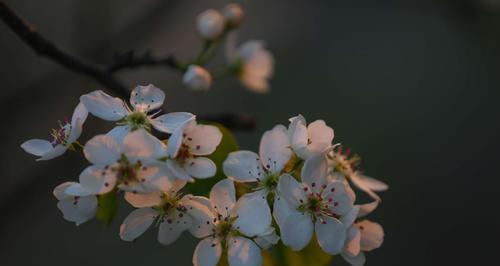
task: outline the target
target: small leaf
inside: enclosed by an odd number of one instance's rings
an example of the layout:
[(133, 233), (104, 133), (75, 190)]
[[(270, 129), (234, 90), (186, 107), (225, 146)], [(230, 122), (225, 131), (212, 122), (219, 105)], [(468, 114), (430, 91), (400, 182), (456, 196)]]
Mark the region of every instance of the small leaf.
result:
[(117, 208), (117, 195), (116, 190), (113, 190), (105, 194), (101, 195), (98, 196), (98, 206), (96, 216), (96, 218), (105, 224), (108, 225), (110, 224), (116, 212)]
[(204, 123), (215, 126), (222, 132), (222, 138), (221, 142), (217, 148), (215, 152), (208, 156), (216, 165), (217, 171), (215, 176), (204, 180), (198, 179), (193, 183), (189, 183), (185, 186), (189, 192), (198, 195), (208, 195), (210, 190), (213, 185), (222, 179), (227, 178), (224, 174), (222, 165), (228, 154), (239, 149), (237, 141), (231, 131), (222, 125), (217, 123)]
[(294, 251), (280, 243), (279, 243), (268, 251), (264, 251), (263, 258), (264, 258), (263, 262), (263, 266), (285, 265), (296, 266), (307, 266), (311, 265), (324, 266), (330, 265), (333, 258), (334, 257), (326, 253), (319, 247), (316, 237), (313, 237), (311, 241), (308, 246), (303, 249), (299, 251)]

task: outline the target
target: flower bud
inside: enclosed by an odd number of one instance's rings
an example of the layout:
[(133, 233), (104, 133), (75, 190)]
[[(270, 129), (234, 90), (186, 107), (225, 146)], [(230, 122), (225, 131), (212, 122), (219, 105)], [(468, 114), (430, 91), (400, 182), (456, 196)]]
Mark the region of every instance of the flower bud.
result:
[(244, 18), (244, 14), (243, 10), (238, 4), (234, 3), (233, 3), (226, 6), (225, 7), (222, 13), (228, 24), (232, 27), (238, 27), (242, 22)]
[(183, 83), (188, 87), (193, 90), (208, 90), (211, 86), (212, 81), (212, 77), (210, 73), (204, 68), (196, 65), (190, 65), (185, 73), (183, 77)]
[(199, 35), (203, 38), (207, 40), (213, 40), (217, 38), (221, 35), (224, 30), (225, 24), (224, 18), (220, 12), (212, 9), (210, 9), (205, 11), (198, 15), (197, 22), (197, 28)]

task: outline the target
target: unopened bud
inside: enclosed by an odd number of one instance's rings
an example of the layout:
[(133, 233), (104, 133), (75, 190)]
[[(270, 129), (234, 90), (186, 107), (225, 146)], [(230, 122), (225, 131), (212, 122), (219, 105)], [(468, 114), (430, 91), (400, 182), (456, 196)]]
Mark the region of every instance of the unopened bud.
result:
[(244, 14), (243, 10), (240, 5), (236, 4), (237, 3), (233, 3), (226, 6), (225, 7), (222, 13), (228, 24), (232, 27), (238, 27), (242, 22), (244, 18)]
[(213, 40), (217, 38), (221, 35), (224, 30), (225, 24), (224, 18), (220, 12), (212, 9), (210, 9), (205, 11), (198, 15), (197, 22), (197, 28), (199, 35), (203, 38), (207, 40)]
[(188, 87), (193, 90), (207, 90), (211, 87), (212, 81), (212, 77), (210, 73), (204, 68), (196, 65), (190, 65), (185, 73), (183, 77), (183, 83)]

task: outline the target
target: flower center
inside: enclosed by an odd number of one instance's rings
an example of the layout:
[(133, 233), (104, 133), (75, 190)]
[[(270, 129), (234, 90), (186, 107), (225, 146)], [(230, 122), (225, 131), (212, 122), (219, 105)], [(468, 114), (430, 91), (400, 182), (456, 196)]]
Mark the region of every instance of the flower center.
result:
[[(340, 218), (340, 216), (332, 211), (331, 208), (338, 205), (338, 201), (336, 203), (332, 197), (327, 198), (323, 198), (322, 194), (326, 186), (322, 186), (321, 190), (315, 193), (313, 192), (310, 193), (305, 201), (301, 199), (300, 202), (301, 203), (297, 208), (297, 210), (303, 213), (307, 212), (311, 214), (314, 223), (319, 219), (322, 223), (326, 223), (323, 217), (327, 216), (329, 217)], [(305, 192), (309, 189), (304, 188)], [(332, 187), (332, 193), (334, 190)]]
[(157, 207), (153, 207), (159, 214), (159, 222), (163, 222), (165, 221), (170, 224), (173, 222), (172, 219), (166, 216), (172, 217), (172, 215), (177, 215), (180, 219), (187, 213), (187, 208), (179, 203), (181, 196), (180, 194), (170, 195), (164, 192), (161, 196), (161, 202)]
[(144, 170), (148, 169), (144, 166), (142, 166), (142, 162), (140, 160), (135, 163), (131, 163), (126, 156), (122, 154), (120, 158), (117, 162), (117, 165), (111, 168), (111, 171), (115, 173), (117, 178), (118, 182), (128, 186), (130, 183), (143, 182), (146, 180), (140, 178), (138, 174), (139, 170)]
[(126, 117), (125, 117), (123, 122), (121, 122), (121, 124), (125, 124), (130, 126), (131, 130), (135, 130), (140, 128), (144, 128), (148, 130), (152, 129), (151, 128), (147, 114), (144, 112), (139, 111), (135, 111), (131, 113)]
[(67, 117), (65, 117), (64, 122), (59, 121), (59, 128), (57, 129), (52, 129), (51, 134), (52, 139), (51, 143), (53, 147), (54, 147), (60, 144), (64, 145), (68, 145), (67, 140), (71, 131), (72, 126), (71, 125)]
[(279, 176), (271, 174), (268, 174), (264, 179), (260, 181), (260, 186), (263, 187), (267, 188), (268, 190), (272, 191), (276, 188), (278, 184)]
[(345, 176), (351, 176), (356, 170), (360, 162), (361, 158), (357, 155), (353, 155), (353, 156), (349, 158), (350, 153), (348, 148), (345, 153), (342, 153), (342, 149), (340, 148), (339, 150), (335, 151), (331, 154), (329, 156), (330, 159), (334, 161), (335, 165), (334, 170), (335, 171), (339, 172)]

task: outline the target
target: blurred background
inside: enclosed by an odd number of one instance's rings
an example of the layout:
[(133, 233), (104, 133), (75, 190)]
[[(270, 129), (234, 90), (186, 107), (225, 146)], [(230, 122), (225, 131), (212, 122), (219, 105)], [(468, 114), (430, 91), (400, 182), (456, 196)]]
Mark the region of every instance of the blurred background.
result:
[[(382, 223), (387, 234), (382, 248), (368, 254), (368, 265), (494, 265), (498, 257), (500, 226), (498, 199), (499, 175), (496, 167), (499, 156), (500, 22), (500, 0), (428, 0), (410, 1), (370, 0), (344, 1), (255, 0), (239, 2), (248, 16), (239, 33), (240, 40), (263, 39), (275, 56), (276, 70), (271, 92), (266, 95), (252, 94), (233, 79), (218, 81), (209, 93), (190, 93), (181, 85), (179, 75), (165, 68), (145, 68), (120, 73), (119, 77), (130, 86), (152, 83), (166, 91), (166, 111), (188, 111), (198, 114), (212, 114), (226, 111), (253, 114), (258, 122), (255, 132), (236, 132), (241, 148), (257, 150), (261, 134), (277, 123), (287, 124), (289, 117), (301, 113), (310, 121), (322, 118), (335, 129), (335, 139), (361, 155), (366, 173), (390, 184), (391, 190), (382, 194), (383, 203), (370, 219)], [(81, 94), (100, 88), (93, 80), (71, 72), (47, 59), (39, 57), (0, 22), (0, 112), (4, 120), (0, 136), (0, 265), (189, 265), (196, 241), (187, 234), (173, 246), (162, 246), (155, 241), (156, 231), (151, 229), (134, 243), (122, 242), (118, 235), (119, 225), (130, 209), (123, 205), (109, 228), (95, 220), (78, 227), (62, 218), (51, 190), (63, 181), (76, 179), (87, 164), (80, 154), (75, 153), (47, 162), (37, 162), (18, 147), (27, 139), (48, 137), (50, 129), (57, 126), (57, 121), (71, 114)], [(137, 1), (129, 0), (95, 1), (62, 0), (42, 1), (5, 1), (34, 25), (43, 35), (68, 51), (98, 63), (109, 63), (114, 53), (134, 48), (160, 54), (172, 53), (183, 59), (191, 59), (201, 47), (194, 30), (196, 15), (207, 8), (222, 8), (229, 1)], [(107, 131), (112, 125), (91, 117), (85, 125), (84, 141), (95, 134)], [(333, 260), (335, 265), (346, 265), (340, 257)]]

